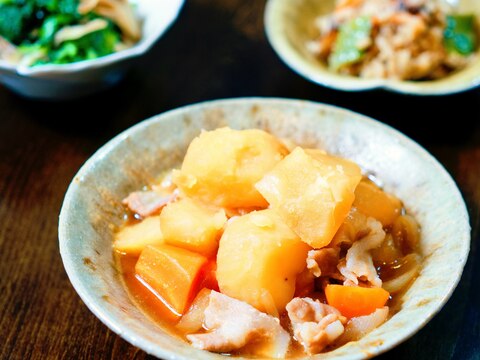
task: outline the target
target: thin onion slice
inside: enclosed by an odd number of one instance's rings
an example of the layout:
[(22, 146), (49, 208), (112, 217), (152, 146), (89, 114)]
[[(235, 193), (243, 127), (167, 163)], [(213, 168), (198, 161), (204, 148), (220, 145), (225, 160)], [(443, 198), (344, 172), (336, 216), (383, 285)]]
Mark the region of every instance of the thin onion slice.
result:
[(418, 262), (413, 268), (401, 275), (390, 280), (384, 282), (382, 287), (391, 294), (396, 293), (402, 290), (418, 275), (420, 268)]
[(182, 316), (181, 320), (177, 323), (176, 327), (180, 330), (186, 333), (193, 333), (197, 332), (202, 328), (204, 320), (205, 315), (205, 311), (209, 303), (209, 298), (211, 291), (210, 289), (204, 288), (199, 293), (192, 304), (187, 312)]

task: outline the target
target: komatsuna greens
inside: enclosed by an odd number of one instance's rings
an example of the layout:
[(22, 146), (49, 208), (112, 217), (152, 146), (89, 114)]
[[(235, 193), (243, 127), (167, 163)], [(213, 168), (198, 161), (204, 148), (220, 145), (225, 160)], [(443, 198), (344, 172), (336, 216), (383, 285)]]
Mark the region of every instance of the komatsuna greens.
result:
[[(46, 64), (63, 64), (98, 58), (112, 53), (123, 47), (125, 38), (120, 27), (111, 19), (101, 15), (101, 10), (97, 13), (95, 8), (83, 13), (79, 11), (80, 0), (0, 0), (0, 36), (15, 46), (21, 58), (21, 63), (30, 66)], [(115, 5), (121, 6), (118, 0), (108, 0)]]

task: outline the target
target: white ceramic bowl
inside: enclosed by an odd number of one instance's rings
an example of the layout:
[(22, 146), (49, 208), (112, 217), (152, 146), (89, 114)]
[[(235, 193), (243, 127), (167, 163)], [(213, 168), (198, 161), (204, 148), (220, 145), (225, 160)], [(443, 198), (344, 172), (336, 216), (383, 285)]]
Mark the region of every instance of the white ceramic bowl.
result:
[[(480, 56), (466, 68), (439, 80), (427, 81), (403, 81), (384, 79), (367, 79), (337, 74), (331, 71), (319, 60), (307, 50), (305, 44), (315, 38), (314, 19), (320, 15), (330, 13), (334, 7), (335, 0), (269, 0), (266, 7), (264, 20), (267, 37), (274, 50), (283, 61), (293, 70), (300, 75), (313, 82), (331, 88), (347, 91), (360, 91), (371, 90), (380, 88), (401, 93), (415, 95), (446, 95), (460, 92), (480, 86)], [(480, 0), (454, 0), (453, 2), (458, 4), (458, 10), (462, 13), (474, 13), (480, 20)], [(452, 0), (438, 0), (442, 2), (452, 3)]]
[(195, 349), (183, 341), (171, 335), (144, 315), (130, 300), (115, 269), (112, 249), (113, 229), (121, 224), (123, 211), (121, 200), (130, 192), (140, 188), (163, 171), (179, 165), (190, 142), (203, 129), (212, 129), (227, 125), (233, 128), (260, 128), (308, 147), (319, 147), (357, 162), (364, 170), (375, 174), (384, 184), (385, 189), (401, 198), (422, 227), (421, 251), (425, 256), (421, 273), (403, 297), (402, 309), (383, 325), (358, 341), (350, 343), (334, 351), (313, 357), (313, 359), (357, 359), (369, 357), (386, 351), (414, 334), (427, 323), (449, 298), (460, 278), (469, 251), (470, 231), (468, 216), (463, 200), (454, 182), (442, 166), (420, 146), (392, 128), (358, 114), (328, 105), (296, 100), (246, 98), (207, 102), (170, 111), (134, 126), (111, 140), (89, 159), (74, 178), (65, 197), (59, 220), (60, 251), (66, 271), (75, 289), (92, 312), (112, 330), (134, 345), (158, 357), (165, 359), (222, 359), (219, 355)]
[(15, 92), (27, 97), (53, 100), (74, 98), (90, 94), (112, 86), (120, 80), (135, 58), (147, 52), (164, 33), (176, 18), (185, 0), (136, 0), (131, 2), (135, 4), (138, 16), (143, 22), (141, 40), (131, 48), (99, 58), (75, 63), (58, 65), (54, 64), (34, 67), (16, 66), (0, 60), (0, 82)]

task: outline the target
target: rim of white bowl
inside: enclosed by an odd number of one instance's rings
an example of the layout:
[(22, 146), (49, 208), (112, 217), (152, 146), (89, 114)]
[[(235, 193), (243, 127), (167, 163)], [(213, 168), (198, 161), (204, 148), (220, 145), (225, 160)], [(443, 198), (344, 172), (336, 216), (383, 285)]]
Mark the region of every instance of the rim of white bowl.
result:
[[(266, 36), (268, 41), (279, 58), (292, 70), (299, 75), (312, 82), (333, 89), (351, 92), (362, 91), (368, 91), (382, 89), (406, 95), (433, 96), (438, 95), (450, 95), (474, 89), (480, 86), (480, 72), (468, 82), (453, 82), (444, 80), (445, 86), (441, 87), (434, 81), (422, 82), (393, 80), (389, 79), (367, 79), (350, 76), (346, 76), (340, 75), (326, 71), (322, 72), (305, 60), (303, 56), (293, 49), (284, 31), (275, 31), (276, 24), (275, 17), (281, 0), (268, 0), (265, 7), (264, 16), (264, 24)], [(427, 86), (435, 84), (434, 86)]]
[(0, 69), (4, 69), (13, 71), (22, 76), (38, 76), (53, 72), (62, 73), (70, 73), (79, 72), (88, 69), (94, 69), (104, 67), (117, 62), (139, 56), (147, 52), (166, 31), (172, 26), (179, 14), (186, 0), (161, 0), (170, 2), (171, 4), (167, 9), (169, 10), (165, 16), (165, 21), (157, 28), (155, 32), (142, 39), (136, 44), (130, 48), (91, 60), (87, 60), (65, 64), (48, 64), (36, 67), (20, 66), (13, 65), (3, 60), (0, 60)]
[[(295, 107), (307, 106), (322, 109), (328, 109), (355, 117), (357, 121), (367, 123), (372, 127), (380, 129), (390, 135), (396, 137), (403, 146), (407, 146), (426, 161), (435, 167), (439, 174), (443, 176), (458, 204), (461, 217), (464, 221), (463, 230), (458, 239), (463, 246), (459, 252), (462, 257), (456, 270), (452, 275), (448, 290), (439, 297), (434, 308), (430, 308), (425, 317), (412, 332), (391, 341), (385, 341), (379, 346), (372, 348), (368, 355), (352, 355), (352, 359), (363, 359), (379, 355), (397, 346), (410, 338), (423, 328), (443, 307), (452, 295), (460, 280), (470, 251), (471, 230), (468, 212), (462, 196), (454, 180), (442, 165), (425, 149), (416, 142), (399, 131), (388, 125), (380, 122), (372, 118), (341, 107), (307, 100), (269, 97), (243, 97), (212, 100), (197, 103), (170, 110), (142, 121), (117, 135), (96, 151), (82, 166), (73, 179), (82, 177), (99, 161), (124, 140), (154, 123), (163, 121), (173, 115), (185, 113), (197, 109), (206, 109), (220, 105), (233, 105), (245, 103), (253, 104), (258, 103), (271, 105), (280, 104), (285, 104)], [(122, 321), (112, 319), (112, 316), (99, 305), (100, 299), (89, 292), (84, 281), (81, 277), (77, 276), (75, 261), (81, 261), (66, 245), (69, 224), (67, 220), (73, 204), (71, 200), (79, 185), (72, 180), (67, 190), (61, 209), (58, 228), (60, 253), (65, 270), (73, 287), (82, 300), (92, 313), (111, 330), (133, 345), (155, 356), (170, 360), (189, 360), (191, 357), (184, 357), (165, 350), (156, 343), (146, 339), (126, 326)]]

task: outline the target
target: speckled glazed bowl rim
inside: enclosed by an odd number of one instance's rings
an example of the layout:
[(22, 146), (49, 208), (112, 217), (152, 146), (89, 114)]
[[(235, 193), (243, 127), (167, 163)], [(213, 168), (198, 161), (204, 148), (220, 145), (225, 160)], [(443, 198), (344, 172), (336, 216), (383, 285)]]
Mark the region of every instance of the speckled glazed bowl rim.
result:
[[(168, 123), (171, 119), (221, 107), (235, 111), (235, 107), (283, 107), (291, 109), (300, 114), (304, 111), (314, 111), (324, 114), (336, 114), (348, 120), (384, 133), (388, 138), (415, 154), (425, 166), (431, 167), (435, 177), (448, 192), (449, 199), (453, 202), (454, 227), (459, 230), (457, 240), (458, 246), (453, 267), (445, 274), (446, 287), (435, 299), (426, 304), (421, 318), (414, 319), (414, 327), (406, 326), (409, 330), (398, 329), (399, 333), (395, 333), (396, 337), (387, 339), (379, 343), (370, 341), (356, 353), (338, 356), (331, 353), (321, 355), (317, 358), (354, 359), (368, 358), (387, 351), (415, 334), (440, 310), (450, 297), (459, 281), (468, 256), (470, 243), (470, 229), (467, 211), (462, 197), (452, 178), (437, 160), (415, 142), (392, 128), (368, 117), (337, 107), (308, 101), (272, 98), (241, 98), (211, 101), (187, 106), (167, 112), (144, 121), (118, 135), (98, 150), (81, 168), (68, 188), (61, 211), (59, 221), (59, 238), (60, 252), (66, 272), (73, 286), (88, 308), (106, 325), (125, 340), (151, 354), (164, 359), (189, 359), (193, 358), (210, 359), (223, 359), (221, 355), (198, 351), (192, 348), (192, 355), (179, 354), (174, 350), (182, 345), (173, 345), (173, 349), (166, 350), (153, 341), (128, 327), (127, 321), (114, 315), (113, 309), (102, 303), (101, 297), (89, 290), (89, 282), (94, 281), (98, 274), (80, 274), (80, 270), (82, 259), (75, 251), (74, 239), (68, 239), (73, 230), (71, 223), (78, 204), (74, 202), (83, 178), (94, 172), (96, 165), (106, 160), (112, 151), (132, 138), (146, 133), (150, 127), (163, 122)], [(178, 120), (175, 126), (187, 126), (186, 124), (178, 125)]]
[[(407, 95), (431, 96), (440, 95), (448, 95), (462, 92), (476, 88), (480, 86), (480, 55), (475, 61), (476, 73), (467, 79), (459, 80), (454, 76), (432, 81), (404, 81), (388, 79), (367, 79), (337, 74), (307, 60), (305, 56), (295, 49), (287, 35), (286, 23), (283, 19), (283, 12), (291, 15), (285, 7), (298, 5), (299, 0), (268, 0), (265, 8), (264, 21), (267, 38), (275, 52), (287, 66), (299, 75), (317, 84), (334, 89), (352, 92), (382, 89)], [(458, 75), (467, 69), (459, 70)]]
[(35, 67), (21, 66), (17, 66), (0, 59), (0, 69), (12, 71), (24, 76), (29, 76), (34, 77), (47, 75), (51, 73), (75, 73), (90, 69), (95, 69), (110, 66), (108, 65), (139, 56), (147, 52), (168, 29), (173, 24), (179, 13), (183, 5), (185, 0), (167, 0), (171, 3), (166, 14), (163, 14), (164, 18), (160, 26), (152, 33), (147, 35), (136, 44), (130, 48), (104, 56), (95, 59), (66, 64), (49, 64)]

